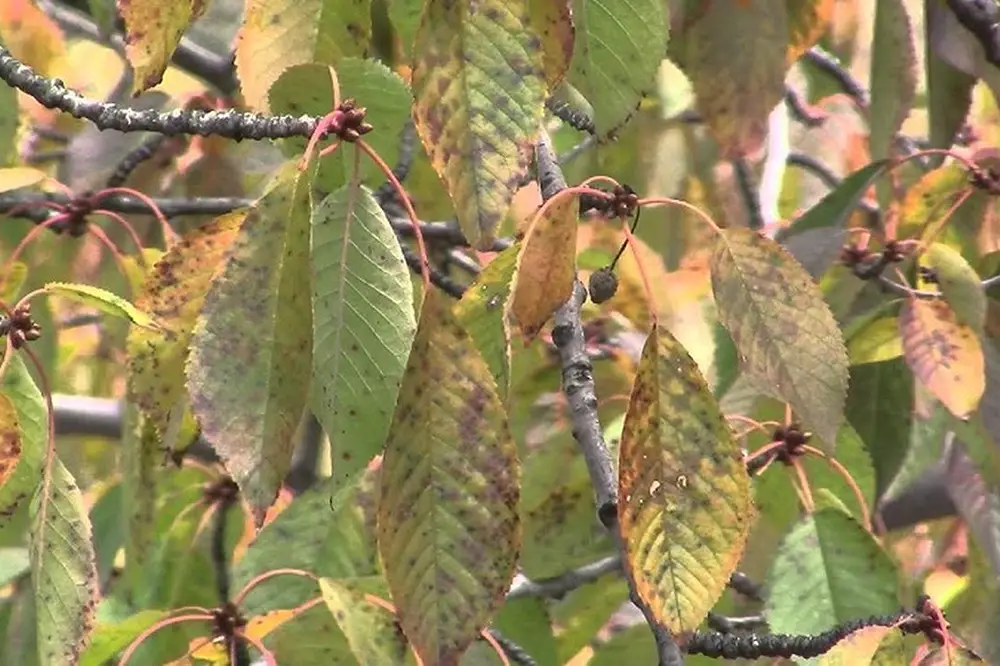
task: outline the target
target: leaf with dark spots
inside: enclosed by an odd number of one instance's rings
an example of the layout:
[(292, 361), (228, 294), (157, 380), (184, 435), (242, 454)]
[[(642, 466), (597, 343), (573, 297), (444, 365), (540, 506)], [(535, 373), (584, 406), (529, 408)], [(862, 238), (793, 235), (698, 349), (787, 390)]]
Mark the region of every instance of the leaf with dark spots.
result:
[(520, 469), (515, 444), (508, 430), (507, 418), (490, 370), (464, 327), (457, 321), (445, 296), (436, 290), (427, 292), (383, 458), (378, 516), (378, 543), (389, 585), (403, 631), (424, 663), (454, 665), (500, 606), (510, 582), (521, 543), (520, 519), (518, 513)]
[(0, 530), (4, 527), (21, 503), (30, 497), (40, 482), (47, 442), (47, 415), (43, 397), (28, 371), (20, 354), (15, 354), (11, 359), (0, 384), (0, 396), (2, 403), (0, 414), (0, 427), (4, 436), (0, 442)]
[(295, 435), (307, 401), (312, 363), (312, 319), (309, 263), (310, 245), (308, 178), (292, 161), (282, 166), (266, 191), (248, 215), (208, 293), (193, 334), (186, 372), (192, 407), (206, 439), (211, 442), (253, 509), (258, 526), (268, 506), (273, 502), (289, 468)]
[[(498, 225), (509, 208), (518, 185), (530, 165), (533, 142), (542, 120), (546, 87), (542, 46), (536, 33), (529, 0), (487, 0), (475, 3), (428, 0), (416, 38), (412, 82), (414, 100), (413, 113), (418, 133), (434, 168), (449, 193), (464, 235), (472, 245), (487, 250), (491, 245)], [(497, 112), (498, 104), (506, 104), (502, 112)]]
[(694, 630), (717, 602), (742, 555), (755, 515), (749, 480), (738, 447), (709, 388), (691, 356), (669, 332), (654, 326), (642, 353), (621, 436), (619, 462), (618, 516), (625, 545), (625, 565), (638, 593), (659, 621), (676, 633)]
[(199, 0), (172, 0), (152, 2), (117, 0), (117, 6), (126, 30), (125, 51), (129, 62), (134, 70), (133, 97), (160, 83), (173, 53), (187, 29), (205, 10), (205, 3)]

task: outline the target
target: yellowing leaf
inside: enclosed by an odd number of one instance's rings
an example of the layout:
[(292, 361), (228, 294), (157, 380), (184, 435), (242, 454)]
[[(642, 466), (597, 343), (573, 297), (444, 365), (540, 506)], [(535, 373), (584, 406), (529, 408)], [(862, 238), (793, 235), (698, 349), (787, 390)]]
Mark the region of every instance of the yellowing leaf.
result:
[(516, 244), (497, 255), (482, 271), (453, 308), (455, 317), (471, 335), (480, 353), (489, 365), (502, 399), (507, 401), (511, 374), (511, 352), (509, 324), (505, 313), (521, 246)]
[(968, 325), (977, 332), (982, 331), (986, 323), (987, 297), (979, 276), (959, 252), (946, 244), (933, 243), (923, 257), (927, 266), (933, 269), (937, 284), (945, 301), (951, 306), (959, 322)]
[(641, 597), (657, 618), (674, 633), (694, 630), (719, 599), (744, 550), (754, 516), (749, 479), (739, 449), (699, 369), (686, 351), (668, 331), (654, 327), (644, 346), (621, 437), (619, 463), (618, 513), (626, 551), (626, 565)]
[[(0, 168), (0, 192), (4, 192), (32, 186), (42, 182), (48, 177), (45, 173), (37, 169), (25, 167), (11, 167), (7, 168)], [(0, 154), (0, 159), (4, 156)]]
[(135, 328), (131, 330), (127, 341), (129, 378), (128, 385), (129, 397), (139, 407), (161, 436), (166, 433), (172, 409), (185, 398), (184, 381), (184, 367), (193, 330), (215, 272), (221, 267), (226, 253), (247, 216), (247, 210), (238, 210), (221, 216), (208, 224), (187, 234), (176, 243), (156, 263), (145, 279), (136, 299), (137, 306), (152, 315), (163, 327), (162, 332)]
[(833, 446), (843, 417), (848, 378), (847, 356), (842, 334), (819, 289), (805, 270), (778, 244), (747, 228), (724, 229), (717, 242), (711, 264), (712, 286), (721, 322), (730, 333), (738, 351), (743, 368), (760, 389), (790, 403), (809, 429), (813, 429), (828, 446)]
[(416, 327), (411, 277), (392, 227), (370, 190), (361, 185), (355, 172), (350, 183), (328, 195), (315, 208), (312, 215), (312, 243), (314, 335), (313, 346), (313, 411), (331, 440), (334, 477), (343, 482), (352, 477), (383, 449)]
[(985, 364), (981, 343), (975, 331), (968, 326), (958, 323), (954, 312), (945, 301), (911, 298), (904, 303), (899, 319), (905, 359), (916, 376), (952, 414), (959, 418), (966, 418), (978, 405), (985, 389)]
[(37, 626), (40, 666), (63, 666), (76, 663), (92, 629), (99, 594), (97, 584), (96, 557), (92, 540), (92, 530), (81, 492), (71, 474), (57, 457), (53, 462), (49, 478), (40, 485), (31, 504), (30, 552), (33, 590), (37, 606)]
[(645, 92), (652, 90), (657, 72), (666, 54), (668, 31), (665, 3), (660, 0), (628, 0), (617, 2), (602, 0), (573, 0), (573, 16), (576, 27), (576, 37), (568, 81), (583, 95), (593, 108), (593, 120), (597, 134), (602, 137), (608, 136), (623, 125), (636, 110)]
[(289, 469), (295, 434), (307, 402), (312, 361), (312, 332), (308, 176), (298, 170), (296, 160), (284, 164), (246, 219), (226, 255), (226, 261), (210, 287), (192, 336), (190, 353), (186, 365), (187, 385), (193, 410), (203, 429), (253, 510), (259, 526), (269, 505), (273, 502)]
[(10, 399), (0, 392), (0, 490), (4, 487), (7, 481), (13, 474), (20, 460), (22, 450), (21, 437), (21, 432), (18, 422), (16, 409)]
[(520, 467), (514, 442), (508, 430), (506, 414), (486, 362), (480, 356), (470, 335), (454, 318), (440, 291), (430, 290), (424, 299), (420, 320), (389, 435), (382, 465), (377, 532), (385, 573), (404, 633), (425, 666), (454, 665), (500, 606), (513, 575), (521, 540), (518, 510)]
[(16, 260), (10, 267), (6, 275), (0, 277), (0, 301), (9, 305), (15, 303), (27, 277), (28, 269), (27, 264)]
[(154, 330), (158, 330), (160, 326), (152, 317), (124, 299), (111, 292), (94, 286), (83, 284), (56, 282), (50, 282), (45, 285), (45, 291), (50, 293), (68, 298), (77, 302), (99, 310), (107, 314), (126, 318), (137, 326)]
[(682, 68), (691, 80), (697, 100), (697, 107), (702, 114), (724, 157), (740, 157), (756, 151), (764, 144), (770, 113), (783, 98), (789, 35), (789, 24), (785, 0), (755, 0), (749, 4), (736, 0), (714, 0), (699, 11), (697, 20), (673, 44), (680, 44), (676, 51)]
[(555, 311), (569, 299), (576, 276), (576, 236), (579, 206), (577, 197), (569, 197), (555, 201), (533, 224), (524, 240), (518, 260), (510, 306), (510, 312), (527, 340), (533, 339)]
[(408, 650), (408, 645), (395, 629), (393, 615), (386, 610), (374, 605), (366, 599), (364, 594), (334, 579), (322, 578), (320, 583), (323, 599), (347, 640), (353, 654), (361, 664), (376, 666), (394, 666), (405, 663)]
[(159, 84), (168, 65), (171, 57), (182, 36), (192, 22), (205, 11), (207, 0), (160, 0), (156, 2), (144, 2), (140, 0), (117, 0), (117, 7), (126, 27), (126, 55), (135, 72), (132, 93), (137, 95)]
[(543, 67), (548, 89), (553, 90), (561, 83), (569, 67), (574, 50), (575, 31), (572, 16), (572, 0), (529, 0), (530, 19), (533, 28), (541, 38), (543, 51)]
[[(874, 666), (878, 664), (890, 665), (909, 663), (900, 632), (896, 628), (876, 625), (864, 627), (853, 632), (837, 643), (833, 648), (818, 659), (817, 666)], [(896, 657), (895, 661), (889, 657)]]
[[(0, 394), (4, 401), (3, 413), (0, 417), (4, 434), (4, 445), (0, 455), (4, 461), (0, 476), (0, 529), (4, 528), (20, 504), (31, 495), (40, 482), (42, 465), (47, 443), (47, 414), (43, 397), (31, 377), (20, 354), (14, 354), (0, 382)], [(16, 431), (16, 440), (10, 439)], [(13, 414), (8, 410), (8, 406), (14, 409)]]
[(371, 32), (370, 0), (249, 0), (245, 10), (245, 17), (237, 37), (235, 49), (235, 64), (244, 97), (250, 106), (260, 112), (268, 112), (268, 91), (284, 70), (298, 64), (315, 63), (334, 65), (343, 57), (367, 55)]
[(902, 345), (897, 318), (893, 315), (875, 319), (858, 330), (848, 341), (848, 349), (849, 357), (851, 365), (881, 362), (897, 358), (903, 354)]
[(447, 188), (463, 231), (470, 244), (486, 251), (492, 245), (497, 227), (510, 207), (515, 192), (530, 163), (533, 143), (543, 117), (543, 104), (546, 92), (541, 38), (534, 32), (528, 0), (485, 0), (475, 3), (427, 0), (414, 47), (413, 93), (415, 99), (413, 113), (418, 132), (433, 166)]
[[(249, 619), (243, 631), (249, 637), (261, 640), (269, 634), (290, 621), (294, 620), (300, 614), (294, 609), (278, 609)], [(193, 658), (224, 666), (228, 666), (230, 661), (223, 642), (219, 639), (208, 641), (202, 638), (192, 640), (192, 646), (197, 642), (198, 647), (190, 654)]]
[(786, 0), (789, 25), (789, 39), (787, 55), (787, 65), (792, 65), (804, 53), (818, 42), (830, 25), (837, 4), (836, 0)]

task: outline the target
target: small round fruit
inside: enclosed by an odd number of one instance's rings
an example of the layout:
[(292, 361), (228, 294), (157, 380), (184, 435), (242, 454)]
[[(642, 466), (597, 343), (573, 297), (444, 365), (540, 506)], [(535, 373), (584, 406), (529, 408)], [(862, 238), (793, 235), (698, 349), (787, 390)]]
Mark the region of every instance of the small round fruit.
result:
[(615, 295), (618, 287), (618, 278), (610, 268), (604, 267), (592, 273), (589, 280), (589, 291), (591, 300), (596, 304), (600, 304), (609, 300)]

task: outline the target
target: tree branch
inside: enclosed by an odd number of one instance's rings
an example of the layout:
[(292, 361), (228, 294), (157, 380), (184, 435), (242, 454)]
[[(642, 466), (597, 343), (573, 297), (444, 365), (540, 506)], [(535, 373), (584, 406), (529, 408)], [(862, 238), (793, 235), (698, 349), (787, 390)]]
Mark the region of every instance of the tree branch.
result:
[[(592, 362), (587, 354), (581, 314), (582, 306), (586, 299), (586, 290), (580, 281), (576, 280), (569, 300), (555, 312), (552, 337), (559, 353), (562, 368), (563, 390), (572, 413), (573, 435), (585, 459), (595, 492), (600, 521), (616, 540), (623, 555), (625, 551), (617, 520), (617, 486), (610, 458), (597, 413), (597, 401)], [(651, 629), (657, 648), (659, 666), (680, 666), (684, 663), (680, 650), (668, 630), (660, 624), (638, 594), (631, 576), (626, 576), (632, 601), (641, 611)], [(543, 132), (536, 146), (536, 170), (543, 200), (548, 200), (567, 187), (547, 134)]]
[(960, 24), (970, 32), (982, 46), (986, 60), (995, 66), (1000, 67), (1000, 8), (994, 0), (946, 0), (946, 4), (955, 16)]
[(87, 98), (77, 92), (67, 88), (61, 81), (40, 76), (32, 69), (17, 59), (5, 48), (0, 45), (0, 80), (32, 97), (46, 108), (60, 110), (80, 119), (88, 120), (101, 130), (111, 129), (123, 132), (155, 132), (168, 135), (189, 134), (204, 136), (213, 135), (236, 140), (249, 139), (257, 140), (296, 137), (311, 137), (321, 118), (307, 115), (296, 117), (288, 115), (274, 116), (228, 110), (224, 111), (178, 110), (162, 113), (151, 110), (139, 111)]

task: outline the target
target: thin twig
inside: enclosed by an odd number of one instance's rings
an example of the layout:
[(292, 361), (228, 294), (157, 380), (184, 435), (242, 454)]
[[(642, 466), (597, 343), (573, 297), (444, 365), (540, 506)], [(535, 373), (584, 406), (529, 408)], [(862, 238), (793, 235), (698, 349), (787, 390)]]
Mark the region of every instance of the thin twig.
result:
[(515, 582), (506, 596), (507, 600), (525, 597), (541, 597), (558, 599), (570, 592), (582, 586), (596, 581), (612, 573), (622, 573), (621, 555), (612, 555), (569, 571), (556, 577), (533, 581), (523, 577)]
[(742, 198), (747, 211), (749, 229), (756, 230), (763, 228), (764, 223), (756, 188), (752, 182), (752, 176), (748, 165), (745, 159), (740, 158), (732, 161), (737, 183)]

